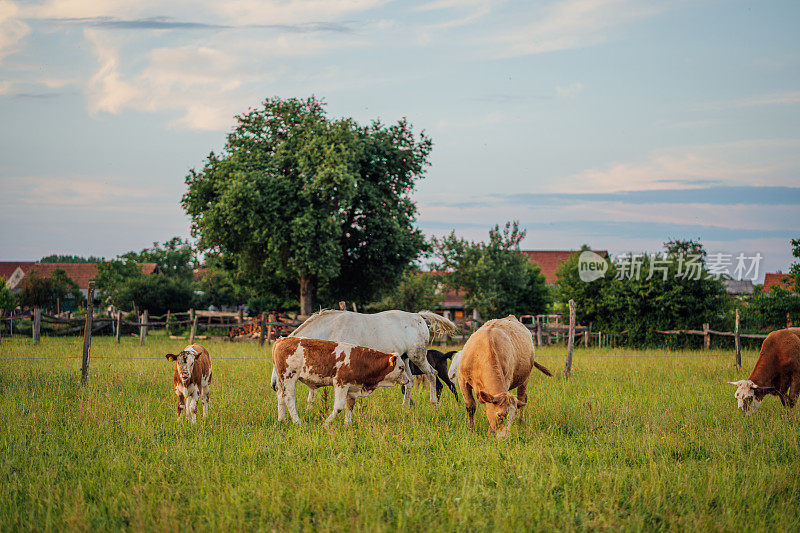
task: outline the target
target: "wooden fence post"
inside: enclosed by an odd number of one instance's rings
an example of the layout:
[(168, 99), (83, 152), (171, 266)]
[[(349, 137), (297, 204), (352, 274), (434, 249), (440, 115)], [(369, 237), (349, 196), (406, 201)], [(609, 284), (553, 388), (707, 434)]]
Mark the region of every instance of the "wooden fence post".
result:
[(195, 309), (191, 308), (190, 311), (191, 324), (190, 337), (189, 344), (193, 344), (197, 329), (198, 319), (196, 314)]
[(33, 318), (32, 339), (34, 344), (38, 344), (40, 342), (41, 332), (41, 308), (35, 307), (33, 311)]
[(589, 323), (586, 330), (584, 334), (584, 347), (587, 348), (589, 347), (589, 343), (591, 336), (591, 334), (592, 322), (589, 322)]
[(709, 324), (707, 323), (703, 323), (704, 346), (704, 350), (709, 350), (710, 348), (710, 339)]
[(244, 319), (243, 315), (243, 311), (240, 307), (238, 310), (237, 320), (237, 324), (241, 325), (243, 323)]
[(357, 309), (356, 303), (354, 301), (352, 305), (353, 309), (353, 312), (358, 312)]
[(734, 338), (735, 342), (736, 364), (737, 370), (741, 370), (741, 360), (740, 337), (740, 310), (737, 308), (735, 311), (735, 319)]
[(537, 347), (541, 347), (542, 345), (542, 325), (541, 321), (537, 316), (536, 321), (536, 333)]
[(576, 306), (574, 300), (570, 299), (568, 303), (570, 320), (569, 326), (567, 350), (565, 371), (565, 375), (568, 379), (571, 373), (572, 360), (574, 345), (575, 328), (576, 314)]
[(140, 345), (144, 345), (147, 332), (147, 325), (149, 317), (149, 312), (145, 309), (142, 314), (140, 320)]
[[(273, 339), (273, 327), (271, 323), (267, 328), (267, 337), (266, 341), (271, 343)], [(277, 322), (277, 318), (275, 314), (271, 314), (267, 316), (270, 323)]]
[(116, 337), (116, 343), (118, 344), (120, 343), (121, 333), (122, 324), (121, 321), (122, 311), (118, 309), (117, 313), (116, 328), (116, 333), (115, 331)]
[(259, 347), (263, 347), (265, 341), (266, 335), (266, 319), (267, 313), (262, 311), (260, 318), (260, 328)]
[(87, 302), (86, 317), (84, 333), (84, 341), (83, 348), (81, 377), (82, 375), (82, 384), (87, 381), (89, 365), (93, 317), (94, 282), (90, 280), (88, 287)]

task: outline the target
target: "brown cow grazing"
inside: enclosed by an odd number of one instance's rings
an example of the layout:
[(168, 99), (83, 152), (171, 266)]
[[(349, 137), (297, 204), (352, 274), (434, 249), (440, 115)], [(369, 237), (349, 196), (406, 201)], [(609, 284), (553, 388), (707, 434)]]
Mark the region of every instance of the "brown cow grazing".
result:
[(175, 361), (173, 376), (175, 392), (178, 402), (178, 421), (180, 421), (185, 408), (193, 423), (196, 423), (196, 414), (198, 402), (202, 398), (203, 406), (203, 417), (208, 418), (208, 405), (212, 375), (212, 366), (209, 353), (206, 348), (198, 344), (193, 344), (186, 347), (178, 354), (167, 354), (165, 358)]
[(359, 346), (333, 341), (293, 337), (284, 337), (275, 342), (272, 352), (274, 371), (278, 381), (273, 385), (278, 397), (278, 421), (284, 420), (287, 407), (294, 423), (299, 425), (300, 421), (295, 406), (296, 385), (298, 380), (314, 389), (331, 384), (334, 388), (334, 401), (333, 410), (322, 426), (327, 427), (339, 412), (346, 407), (345, 422), (349, 425), (352, 420), (352, 411), (356, 398), (367, 396), (379, 387), (392, 386), (399, 383), (405, 385), (409, 384), (403, 360), (395, 353), (390, 354)]
[(738, 387), (734, 395), (737, 400), (739, 410), (746, 411), (749, 407), (753, 410), (757, 409), (766, 395), (771, 394), (779, 396), (783, 406), (793, 407), (800, 392), (800, 328), (790, 328), (771, 332), (762, 343), (759, 357), (748, 379), (735, 382), (728, 382)]
[[(468, 426), (473, 429), (476, 406), (472, 390), (476, 392), (478, 401), (486, 405), (486, 414), (490, 424), (490, 432), (495, 431), (499, 439), (505, 437), (518, 411), (521, 418), (527, 401), (526, 389), (531, 370), (535, 367), (548, 376), (552, 376), (549, 370), (534, 361), (535, 349), (530, 332), (512, 314), (505, 318), (487, 321), (484, 325), (471, 335), (463, 349), (457, 375), (468, 414)], [(517, 397), (512, 396), (509, 391), (517, 388)]]

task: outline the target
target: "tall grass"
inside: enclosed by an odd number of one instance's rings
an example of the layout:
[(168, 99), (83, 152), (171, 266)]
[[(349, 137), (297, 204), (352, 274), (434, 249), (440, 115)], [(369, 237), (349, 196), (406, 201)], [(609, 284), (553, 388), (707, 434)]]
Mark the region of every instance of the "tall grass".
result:
[[(58, 358), (80, 354), (80, 339), (45, 339), (38, 347), (16, 337), (11, 345), (4, 339), (0, 352), (0, 359), (0, 530), (69, 530), (126, 529), (283, 530), (557, 530), (610, 529), (643, 530), (787, 530), (800, 525), (800, 423), (770, 397), (757, 414), (742, 416), (736, 410), (732, 387), (724, 382), (746, 377), (757, 353), (744, 352), (744, 369), (737, 374), (731, 357), (707, 357), (701, 352), (578, 350), (570, 380), (532, 374), (525, 420), (512, 428), (510, 440), (500, 442), (488, 436), (483, 407), (479, 407), (476, 432), (466, 430), (464, 407), (445, 389), (439, 407), (429, 405), (426, 390), (416, 390), (412, 409), (402, 407), (399, 389), (379, 389), (354, 412), (354, 427), (344, 427), (342, 415), (327, 432), (320, 427), (328, 411), (320, 394), (313, 412), (304, 411), (306, 389), (297, 392), (303, 427), (276, 421), (275, 395), (269, 387), (270, 360), (256, 344), (209, 343), (214, 370), (209, 423), (177, 425), (170, 364), (162, 356), (186, 343), (151, 336), (144, 348), (128, 339), (120, 346), (103, 337), (94, 341), (89, 383), (80, 386), (79, 360)], [(563, 368), (563, 348), (541, 348), (537, 358), (553, 371)]]

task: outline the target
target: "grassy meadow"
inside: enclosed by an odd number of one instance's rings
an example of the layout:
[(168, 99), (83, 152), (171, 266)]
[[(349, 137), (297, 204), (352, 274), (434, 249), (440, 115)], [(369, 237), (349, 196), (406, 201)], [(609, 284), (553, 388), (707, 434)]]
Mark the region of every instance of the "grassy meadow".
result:
[[(478, 407), (476, 432), (466, 430), (464, 409), (446, 389), (436, 409), (427, 402), (427, 390), (416, 388), (414, 408), (402, 408), (399, 389), (380, 389), (356, 408), (353, 427), (345, 428), (343, 412), (328, 432), (320, 427), (333, 397), (305, 412), (305, 387), (300, 388), (297, 401), (303, 427), (277, 423), (275, 396), (268, 383), (272, 364), (257, 344), (209, 342), (214, 371), (209, 423), (177, 425), (171, 367), (162, 354), (182, 348), (186, 343), (152, 335), (143, 348), (131, 337), (118, 346), (109, 338), (94, 338), (89, 381), (81, 388), (78, 356), (83, 340), (45, 338), (38, 347), (18, 337), (0, 346), (0, 530), (234, 530), (449, 530), (488, 531), (617, 529), (630, 530), (798, 530), (800, 519), (800, 421), (770, 396), (757, 413), (743, 416), (737, 410), (730, 381), (746, 377), (758, 354), (745, 351), (743, 371), (736, 372), (731, 357), (708, 357), (699, 352), (634, 351), (623, 349), (577, 349), (572, 379), (548, 379), (533, 371), (525, 420), (516, 424), (505, 442), (489, 436), (483, 406)], [(537, 359), (554, 371), (563, 371), (563, 347), (540, 348)]]

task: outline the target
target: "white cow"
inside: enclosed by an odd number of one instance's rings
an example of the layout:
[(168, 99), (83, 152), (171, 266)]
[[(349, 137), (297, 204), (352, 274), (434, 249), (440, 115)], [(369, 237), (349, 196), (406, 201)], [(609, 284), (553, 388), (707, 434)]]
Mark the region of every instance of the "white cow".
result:
[[(427, 361), (427, 346), (431, 335), (451, 333), (456, 330), (456, 326), (449, 320), (430, 311), (421, 311), (416, 313), (394, 310), (371, 314), (337, 310), (324, 310), (313, 315), (288, 336), (293, 337), (310, 338), (341, 342), (369, 348), (387, 353), (396, 353), (406, 356), (418, 366), (430, 379), (430, 402), (437, 403), (436, 385), (436, 371)], [(315, 390), (311, 389), (308, 400), (308, 407), (313, 406)], [(406, 387), (404, 403), (410, 402), (411, 387)], [(274, 389), (277, 382), (277, 376), (273, 368), (271, 381)], [(406, 365), (407, 378), (412, 379), (409, 367)]]

